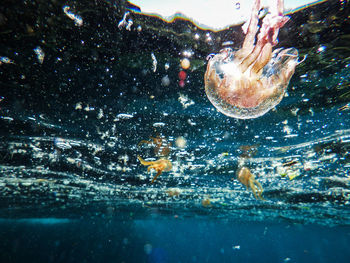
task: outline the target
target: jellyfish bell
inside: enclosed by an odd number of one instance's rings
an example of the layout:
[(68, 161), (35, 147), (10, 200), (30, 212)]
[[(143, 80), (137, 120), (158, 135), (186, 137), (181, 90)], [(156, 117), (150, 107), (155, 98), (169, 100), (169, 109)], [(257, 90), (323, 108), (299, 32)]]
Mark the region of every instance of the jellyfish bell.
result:
[(283, 16), (283, 0), (277, 0), (277, 14), (268, 14), (263, 20), (262, 25), (258, 34), (258, 12), (260, 8), (260, 1), (256, 0), (254, 4), (245, 39), (241, 48), (235, 52), (230, 48), (225, 48), (215, 55), (210, 57), (208, 63), (204, 79), (205, 83), (205, 91), (210, 101), (219, 111), (228, 116), (241, 119), (255, 118), (263, 115), (280, 103), (284, 95), (290, 80), (294, 73), (296, 66), (300, 63), (298, 60), (298, 51), (294, 48), (290, 48), (286, 49), (280, 48), (273, 51), (272, 47), (277, 44), (277, 38), (279, 30), (290, 18)]
[(256, 118), (263, 115), (280, 103), (284, 95), (290, 80), (295, 71), (295, 67), (299, 64), (298, 57), (298, 51), (293, 47), (288, 49), (277, 49), (273, 52), (270, 60), (261, 70), (261, 75), (257, 78), (248, 70), (242, 73), (239, 66), (235, 61), (234, 51), (231, 49), (226, 49), (213, 57), (208, 63), (207, 70), (205, 77), (205, 91), (208, 98), (218, 111), (230, 117), (242, 119)]

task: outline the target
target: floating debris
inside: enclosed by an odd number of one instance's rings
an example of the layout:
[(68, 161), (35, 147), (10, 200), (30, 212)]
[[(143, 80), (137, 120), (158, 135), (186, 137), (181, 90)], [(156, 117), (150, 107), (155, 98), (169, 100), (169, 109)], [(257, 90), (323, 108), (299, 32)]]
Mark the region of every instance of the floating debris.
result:
[(293, 130), (290, 126), (286, 125), (284, 126), (283, 127), (283, 132), (287, 134), (288, 135), (290, 135), (291, 134)]
[(167, 70), (168, 70), (170, 66), (170, 64), (169, 63), (165, 63), (164, 67), (166, 71)]
[(182, 70), (182, 72), (181, 70), (178, 74), (179, 80), (185, 81), (183, 80), (185, 80), (187, 76), (186, 72)]
[(259, 146), (260, 146), (259, 144), (256, 144), (252, 145), (241, 145), (239, 148), (242, 153), (240, 156), (242, 158), (249, 158), (253, 157), (257, 154)]
[(15, 64), (13, 60), (12, 60), (7, 57), (5, 57), (1, 56), (0, 59), (0, 65), (4, 64), (2, 63), (7, 64)]
[(70, 11), (69, 12), (70, 7), (68, 6), (64, 6), (63, 9), (64, 13), (71, 19), (73, 20), (76, 26), (82, 26), (83, 24), (83, 20), (80, 16), (76, 15)]
[(338, 111), (342, 111), (349, 110), (350, 108), (350, 103), (347, 104), (339, 108), (338, 107)]
[(78, 102), (75, 107), (75, 110), (81, 110), (82, 108), (82, 102)]
[(165, 192), (167, 193), (169, 197), (177, 197), (181, 194), (182, 190), (179, 188), (170, 188)]
[(296, 171), (293, 173), (288, 174), (289, 180), (293, 180), (297, 177), (300, 176), (300, 172)]
[(88, 105), (83, 109), (88, 112), (90, 111), (94, 111), (96, 109), (93, 107)]
[(58, 137), (54, 139), (54, 143), (57, 148), (64, 149), (71, 149), (72, 147), (69, 143), (69, 142), (62, 138), (58, 138)]
[(6, 120), (10, 122), (14, 120), (12, 117), (2, 116), (0, 116), (0, 119)]
[(118, 114), (114, 120), (115, 121), (130, 119), (134, 117), (135, 116), (131, 114), (121, 113), (122, 114)]
[(179, 93), (179, 96), (178, 101), (180, 102), (184, 109), (188, 108), (190, 106), (195, 104), (195, 102), (187, 97), (186, 95)]
[(305, 171), (308, 171), (313, 170), (317, 168), (318, 168), (319, 164), (318, 166), (317, 162), (313, 161), (315, 162), (310, 161), (306, 161), (305, 163), (304, 161), (303, 167)]
[(282, 164), (283, 167), (289, 167), (294, 165), (298, 163), (298, 160), (292, 160), (288, 162)]
[(182, 59), (180, 63), (182, 68), (186, 70), (190, 68), (190, 63), (189, 59), (185, 58), (183, 59)]
[(211, 207), (212, 205), (211, 206), (211, 202), (209, 198), (210, 197), (207, 197), (201, 201), (202, 206), (205, 207)]
[(222, 42), (222, 46), (230, 46), (234, 44), (234, 42), (232, 41), (227, 41), (223, 43)]
[(293, 108), (295, 109), (291, 109), (291, 113), (295, 116), (297, 116), (297, 114), (300, 109), (298, 108)]
[(187, 122), (189, 125), (194, 126), (198, 123), (194, 122), (190, 119), (188, 119)]
[(104, 117), (104, 114), (102, 109), (99, 109), (98, 116), (97, 114), (97, 119), (100, 119)]
[(126, 27), (126, 30), (131, 31), (131, 27), (133, 23), (134, 22), (130, 19), (129, 21), (128, 19), (128, 23)]
[(153, 126), (154, 127), (164, 127), (166, 124), (162, 122), (156, 122), (158, 123), (154, 123)]
[(34, 50), (34, 51), (37, 56), (37, 58), (40, 64), (42, 64), (44, 60), (45, 54), (40, 46), (37, 46)]
[(123, 162), (124, 165), (127, 165), (127, 163), (129, 160), (129, 156), (126, 154), (119, 156), (118, 159), (119, 161)]
[(157, 68), (157, 61), (155, 56), (153, 52), (151, 53), (152, 61), (152, 71), (155, 72), (156, 72)]
[(165, 87), (170, 85), (170, 80), (168, 76), (169, 75), (167, 75), (163, 77), (161, 81), (162, 86), (164, 86)]
[(228, 152), (224, 152), (220, 154), (219, 153), (219, 158), (223, 158), (230, 155), (229, 154)]
[(182, 136), (180, 136), (176, 138), (175, 143), (178, 148), (182, 149), (186, 148), (187, 144), (187, 140)]
[(289, 138), (298, 137), (298, 134), (287, 134), (289, 135), (285, 135), (284, 138)]
[(120, 29), (124, 27), (125, 27), (126, 30), (131, 31), (131, 26), (133, 25), (133, 21), (131, 19), (127, 20), (127, 16), (128, 17), (130, 13), (128, 12), (126, 12), (123, 17), (118, 24), (118, 28)]
[(118, 24), (118, 28), (120, 29), (125, 26), (127, 25), (127, 23), (126, 19), (129, 14), (129, 12), (126, 12), (123, 17), (122, 20), (120, 20)]

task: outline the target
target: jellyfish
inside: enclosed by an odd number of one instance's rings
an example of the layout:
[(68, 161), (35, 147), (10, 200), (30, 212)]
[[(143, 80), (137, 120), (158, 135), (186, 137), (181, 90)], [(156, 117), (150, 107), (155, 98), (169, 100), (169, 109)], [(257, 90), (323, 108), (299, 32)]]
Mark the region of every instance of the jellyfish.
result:
[(148, 166), (147, 172), (148, 170), (148, 172), (152, 169), (153, 169), (158, 172), (157, 173), (154, 177), (151, 182), (152, 185), (154, 182), (160, 174), (164, 171), (166, 172), (171, 171), (172, 167), (172, 164), (170, 160), (162, 158), (158, 160), (154, 161), (147, 161), (143, 160), (139, 155), (138, 158), (142, 165)]
[(168, 156), (170, 152), (171, 143), (168, 143), (166, 139), (167, 138), (162, 137), (158, 135), (157, 137), (150, 137), (151, 141), (143, 140), (142, 140), (138, 143), (138, 147), (139, 146), (143, 144), (147, 144), (154, 145), (154, 153), (158, 156)]
[(242, 184), (246, 186), (247, 189), (251, 189), (256, 199), (264, 200), (262, 197), (263, 189), (261, 185), (255, 178), (255, 177), (250, 171), (247, 167), (243, 166), (242, 168), (238, 170), (237, 177), (237, 178)]
[(267, 14), (264, 18), (258, 34), (258, 23), (259, 19), (258, 15), (260, 7), (260, 0), (256, 0), (254, 4), (243, 44), (241, 48), (235, 52), (230, 48), (226, 48), (209, 58), (206, 71), (204, 78), (205, 86), (205, 91), (212, 104), (222, 113), (230, 117), (244, 119), (255, 118), (261, 116), (280, 103), (284, 95), (290, 80), (294, 73), (296, 66), (303, 61), (298, 61), (298, 51), (294, 48), (280, 48), (273, 50), (273, 48), (277, 43), (277, 38), (279, 31), (289, 19), (288, 17), (283, 15), (283, 0), (277, 0), (277, 12)]

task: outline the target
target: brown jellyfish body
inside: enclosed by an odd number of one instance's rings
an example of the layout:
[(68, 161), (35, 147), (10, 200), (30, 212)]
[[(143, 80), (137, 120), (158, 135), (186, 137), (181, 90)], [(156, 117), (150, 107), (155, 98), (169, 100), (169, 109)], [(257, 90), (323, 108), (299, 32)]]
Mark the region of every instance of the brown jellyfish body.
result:
[(219, 111), (228, 116), (243, 119), (255, 118), (261, 116), (277, 105), (282, 99), (290, 80), (294, 73), (296, 66), (300, 63), (298, 60), (298, 51), (294, 48), (285, 49), (279, 48), (273, 51), (273, 46), (277, 45), (277, 38), (279, 30), (290, 19), (283, 15), (283, 0), (277, 0), (277, 14), (267, 14), (264, 18), (258, 34), (258, 14), (260, 7), (260, 0), (256, 0), (254, 4), (245, 39), (241, 48), (235, 52), (230, 48), (226, 48), (216, 55), (209, 59), (204, 79), (205, 83), (205, 90), (208, 97), (211, 102)]
[(255, 198), (257, 199), (264, 200), (262, 196), (263, 191), (263, 187), (261, 185), (255, 178), (255, 177), (247, 167), (242, 167), (238, 170), (237, 174), (237, 178), (242, 184), (246, 186), (247, 190), (249, 190), (250, 189), (253, 193)]

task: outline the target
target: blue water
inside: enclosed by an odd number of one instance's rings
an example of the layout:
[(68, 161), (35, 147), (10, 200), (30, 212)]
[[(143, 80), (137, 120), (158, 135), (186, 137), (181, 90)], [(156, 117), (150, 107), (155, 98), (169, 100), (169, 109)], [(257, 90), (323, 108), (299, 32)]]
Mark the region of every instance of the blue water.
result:
[[(156, 17), (141, 15), (126, 1), (37, 1), (6, 1), (0, 8), (0, 155), (0, 262), (156, 262), (350, 262), (350, 95), (349, 91), (350, 67), (349, 60), (350, 10), (348, 2), (332, 0), (289, 14), (290, 20), (280, 31), (278, 47), (297, 48), (301, 57), (307, 55), (307, 59), (298, 66), (281, 103), (263, 116), (249, 120), (238, 120), (218, 113), (205, 95), (203, 78), (208, 54), (220, 52), (223, 42), (231, 41), (233, 50), (240, 47), (243, 37), (240, 24), (218, 33), (195, 27), (190, 21), (179, 20), (169, 24)], [(164, 138), (169, 146), (169, 158), (173, 167), (171, 171), (162, 173), (152, 185), (153, 175), (138, 161), (138, 155), (150, 161), (158, 158), (153, 145), (139, 143), (157, 136)], [(264, 189), (263, 200), (259, 200), (237, 180), (237, 172), (242, 163), (249, 168)], [(180, 61), (185, 51), (193, 53), (184, 88), (179, 85)], [(117, 26), (128, 10), (133, 21), (130, 31)], [(66, 13), (67, 7), (82, 19), (82, 25)], [(166, 75), (169, 79), (168, 87), (162, 81)], [(153, 56), (158, 61), (155, 70)], [(206, 41), (208, 33), (213, 41)]]
[(171, 262), (177, 263), (184, 262), (318, 262), (348, 262), (350, 255), (348, 248), (350, 240), (350, 226), (327, 227), (298, 225), (285, 223), (281, 224), (248, 223), (223, 220), (215, 220), (188, 218), (170, 218), (165, 217), (157, 219), (109, 220), (100, 218), (83, 220), (79, 219), (72, 220), (52, 218), (42, 219), (0, 220), (0, 233), (2, 240), (0, 247), (1, 253), (0, 262), (148, 262), (152, 263)]

